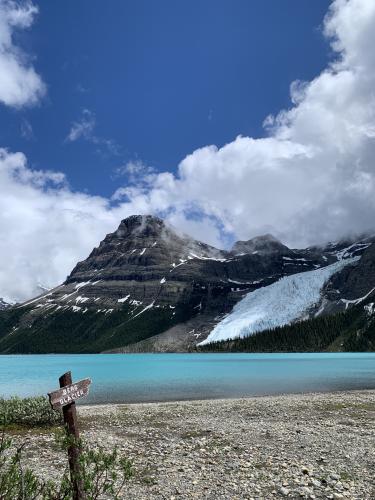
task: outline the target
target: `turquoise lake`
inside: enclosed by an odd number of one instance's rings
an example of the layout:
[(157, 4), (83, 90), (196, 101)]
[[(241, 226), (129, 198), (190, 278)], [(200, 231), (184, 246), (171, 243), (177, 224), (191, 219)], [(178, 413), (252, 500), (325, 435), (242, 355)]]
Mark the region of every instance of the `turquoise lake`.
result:
[(357, 389), (375, 389), (375, 353), (271, 354), (224, 353), (215, 354), (129, 354), (107, 355), (0, 355), (0, 396), (7, 397), (12, 395), (25, 396), (44, 394), (58, 387), (58, 376), (71, 369), (74, 381), (90, 376), (92, 380), (90, 396), (81, 401), (87, 403), (129, 402), (144, 402), (252, 396), (291, 393), (346, 390)]

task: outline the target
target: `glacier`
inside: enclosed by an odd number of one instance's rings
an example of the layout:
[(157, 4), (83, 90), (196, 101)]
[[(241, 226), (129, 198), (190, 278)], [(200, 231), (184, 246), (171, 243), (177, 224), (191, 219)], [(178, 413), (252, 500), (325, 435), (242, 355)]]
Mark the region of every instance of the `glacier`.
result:
[(233, 307), (233, 311), (214, 327), (206, 339), (197, 345), (202, 345), (218, 341), (248, 336), (260, 331), (285, 325), (301, 318), (313, 306), (318, 304), (321, 299), (321, 290), (330, 277), (348, 265), (357, 262), (360, 257), (343, 259), (322, 268), (286, 276), (274, 283), (249, 293)]

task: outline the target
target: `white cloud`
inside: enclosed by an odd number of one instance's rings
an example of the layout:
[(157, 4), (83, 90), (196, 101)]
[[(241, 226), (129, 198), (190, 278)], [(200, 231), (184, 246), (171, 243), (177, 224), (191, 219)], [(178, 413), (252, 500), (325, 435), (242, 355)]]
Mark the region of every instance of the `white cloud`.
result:
[(83, 109), (81, 117), (79, 120), (72, 123), (71, 128), (68, 135), (66, 139), (67, 141), (72, 142), (76, 141), (81, 138), (83, 138), (87, 140), (91, 140), (96, 123), (95, 115), (91, 111), (87, 109)]
[(122, 193), (142, 206), (148, 206), (154, 210), (160, 205), (163, 210), (172, 209), (180, 213), (193, 207), (220, 220), (228, 231), (233, 231), (237, 237), (243, 239), (266, 231), (275, 233), (287, 243), (298, 246), (335, 239), (347, 234), (374, 229), (375, 199), (375, 51), (375, 2), (371, 0), (336, 0), (332, 4), (324, 23), (324, 33), (331, 43), (334, 54), (333, 62), (311, 82), (292, 82), (291, 87), (292, 107), (266, 119), (265, 124), (268, 137), (263, 138), (239, 137), (223, 147), (207, 146), (195, 151), (181, 162), (176, 176), (164, 173), (153, 179), (148, 189), (143, 185), (123, 189)]
[[(21, 153), (12, 153), (0, 148), (0, 228), (3, 236), (0, 240), (0, 296), (9, 301), (13, 300), (20, 301), (25, 300), (39, 293), (38, 282), (50, 288), (63, 281), (78, 261), (84, 259), (106, 234), (116, 229), (121, 219), (135, 213), (147, 213), (151, 207), (142, 205), (142, 199), (113, 204), (106, 198), (71, 191), (63, 174), (58, 172), (33, 170), (27, 166), (26, 157)], [(189, 222), (184, 227), (185, 218), (181, 215), (175, 215), (173, 221), (186, 230), (192, 229), (214, 243), (219, 241), (219, 232), (214, 230), (211, 222), (208, 235), (203, 229), (205, 221)]]
[(126, 176), (132, 182), (139, 182), (151, 175), (155, 173), (155, 169), (152, 167), (137, 159), (138, 160), (132, 160), (116, 168), (114, 172), (116, 177)]
[[(114, 174), (112, 175), (112, 179), (117, 179), (123, 177), (128, 184), (137, 186), (137, 191), (143, 186), (146, 190), (152, 185), (154, 180), (156, 177), (156, 171), (153, 167), (146, 164), (140, 160), (136, 159), (127, 162), (114, 169)], [(127, 188), (122, 187), (117, 189), (111, 198), (112, 201), (116, 201), (127, 198)]]
[[(0, 297), (27, 298), (33, 294), (38, 281), (51, 286), (61, 281), (79, 259), (84, 258), (106, 233), (115, 229), (121, 218), (134, 213), (157, 213), (165, 216), (183, 230), (212, 244), (219, 245), (225, 240), (226, 232), (235, 234), (238, 239), (245, 239), (262, 232), (272, 232), (289, 244), (299, 246), (338, 238), (349, 233), (374, 229), (375, 199), (375, 112), (375, 5), (374, 0), (334, 0), (325, 21), (325, 34), (330, 39), (335, 55), (333, 62), (311, 82), (298, 82), (291, 85), (292, 107), (266, 119), (266, 138), (239, 137), (223, 147), (207, 146), (195, 151), (180, 163), (177, 174), (148, 172), (136, 164), (131, 169), (131, 183), (117, 191), (113, 200), (72, 192), (67, 186), (64, 176), (58, 173), (33, 171), (27, 167), (25, 157), (19, 153), (12, 154), (3, 150), (0, 156), (0, 230), (5, 237), (0, 240)], [(86, 138), (86, 132), (79, 132), (78, 121), (74, 137)]]
[(22, 300), (37, 294), (37, 284), (41, 283), (50, 287), (62, 281), (74, 266), (78, 260), (86, 257), (89, 252), (107, 233), (115, 228), (122, 215), (130, 215), (124, 209), (121, 214), (115, 209), (111, 209), (108, 201), (103, 198), (72, 192), (67, 186), (64, 176), (59, 173), (44, 171), (34, 171), (28, 168), (25, 156), (20, 153), (10, 153), (1, 148), (0, 153), (0, 178), (1, 194), (0, 198), (1, 232), (3, 236), (0, 240), (0, 295), (5, 299)]
[(97, 151), (102, 154), (104, 151), (113, 155), (119, 155), (119, 147), (114, 140), (97, 136), (94, 132), (96, 125), (96, 117), (94, 113), (87, 109), (83, 109), (79, 120), (72, 123), (70, 130), (65, 140), (68, 142), (74, 142), (80, 139), (83, 139), (97, 146)]
[(32, 24), (35, 16), (38, 12), (38, 8), (30, 2), (18, 2), (7, 0), (0, 0), (0, 102), (6, 105), (18, 108), (28, 105), (32, 105), (38, 102), (45, 92), (45, 86), (41, 78), (36, 72), (26, 55), (21, 49), (14, 44), (13, 35), (16, 30), (29, 28)]

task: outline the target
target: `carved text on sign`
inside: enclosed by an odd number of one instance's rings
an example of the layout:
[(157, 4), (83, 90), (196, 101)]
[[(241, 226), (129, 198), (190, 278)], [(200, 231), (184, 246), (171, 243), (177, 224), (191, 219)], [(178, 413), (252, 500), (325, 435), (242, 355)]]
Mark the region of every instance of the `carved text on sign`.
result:
[(88, 394), (89, 390), (89, 386), (91, 383), (91, 379), (87, 378), (77, 382), (73, 384), (68, 385), (61, 388), (48, 394), (52, 407), (56, 409), (60, 408), (67, 405)]

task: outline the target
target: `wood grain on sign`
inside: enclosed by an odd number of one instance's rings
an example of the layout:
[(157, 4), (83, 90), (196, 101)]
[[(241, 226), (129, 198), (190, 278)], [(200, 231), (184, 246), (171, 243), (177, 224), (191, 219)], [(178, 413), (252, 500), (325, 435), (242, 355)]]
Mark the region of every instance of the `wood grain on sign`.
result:
[(64, 406), (72, 403), (78, 399), (87, 395), (89, 391), (89, 386), (91, 383), (91, 379), (87, 378), (82, 380), (63, 387), (48, 394), (51, 406), (55, 409), (58, 409)]

